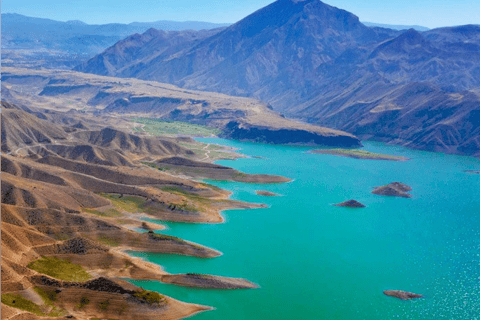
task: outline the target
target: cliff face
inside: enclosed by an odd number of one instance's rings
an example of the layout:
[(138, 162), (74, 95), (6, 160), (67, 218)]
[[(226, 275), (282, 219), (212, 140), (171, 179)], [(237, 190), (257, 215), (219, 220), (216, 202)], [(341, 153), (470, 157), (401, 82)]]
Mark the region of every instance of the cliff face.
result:
[(344, 135), (326, 135), (306, 129), (302, 129), (288, 128), (282, 129), (264, 126), (253, 126), (232, 121), (233, 122), (228, 123), (223, 131), (223, 137), (239, 140), (246, 140), (265, 143), (284, 144), (315, 144), (327, 146), (339, 146), (348, 148), (361, 146), (360, 140), (354, 136)]

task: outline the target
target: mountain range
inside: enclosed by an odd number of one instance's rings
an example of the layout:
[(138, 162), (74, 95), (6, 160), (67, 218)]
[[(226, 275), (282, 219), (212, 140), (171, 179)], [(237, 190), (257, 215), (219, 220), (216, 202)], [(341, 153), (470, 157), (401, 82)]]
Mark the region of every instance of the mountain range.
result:
[(100, 25), (96, 24), (91, 25), (78, 20), (73, 20), (64, 22), (49, 19), (30, 17), (13, 13), (5, 13), (1, 15), (2, 25), (2, 48), (11, 48), (15, 47), (30, 48), (37, 48), (43, 45), (52, 49), (59, 48), (76, 52), (80, 52), (85, 49), (89, 42), (96, 40), (102, 45), (111, 42), (112, 45), (117, 41), (127, 36), (137, 33), (142, 33), (151, 28), (161, 29), (167, 31), (195, 30), (210, 29), (229, 26), (226, 24), (218, 24), (206, 22), (192, 21), (181, 22), (173, 21), (137, 22), (133, 22), (128, 24), (114, 23)]
[(191, 89), (213, 91), (234, 95), (254, 97), (268, 103), (277, 111), (309, 122), (347, 131), (363, 138), (370, 138), (429, 150), (474, 155), (480, 155), (479, 120), (476, 114), (479, 110), (480, 66), (480, 25), (470, 25), (435, 29), (422, 32), (412, 29), (400, 31), (386, 28), (365, 26), (354, 14), (328, 5), (318, 0), (279, 0), (224, 29), (212, 31), (187, 38), (150, 30), (141, 35), (128, 37), (74, 69), (79, 71), (119, 77), (131, 77), (168, 83)]
[(87, 60), (125, 37), (138, 33), (142, 33), (151, 28), (161, 29), (167, 31), (199, 30), (217, 28), (228, 26), (228, 24), (218, 24), (206, 22), (190, 21), (183, 22), (171, 21), (139, 22), (133, 22), (128, 24), (114, 23), (99, 25), (92, 25), (76, 20), (63, 22), (49, 19), (30, 17), (12, 13), (5, 13), (1, 15), (2, 24), (2, 56), (3, 64), (9, 66), (17, 66), (22, 65), (28, 67), (70, 68)]
[(385, 24), (369, 22), (362, 21), (363, 24), (370, 27), (379, 27), (397, 30), (404, 30), (413, 29), (419, 31), (427, 31), (431, 29), (423, 26), (415, 25), (397, 25)]

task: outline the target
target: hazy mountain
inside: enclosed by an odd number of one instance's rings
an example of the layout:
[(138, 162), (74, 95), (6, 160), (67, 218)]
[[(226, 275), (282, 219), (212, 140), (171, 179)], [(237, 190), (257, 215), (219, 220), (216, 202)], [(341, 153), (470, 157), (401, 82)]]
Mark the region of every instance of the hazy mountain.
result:
[(152, 28), (169, 31), (168, 30), (178, 31), (185, 30), (194, 30), (199, 31), (197, 30), (213, 29), (228, 26), (232, 24), (220, 23), (216, 23), (193, 21), (188, 21), (180, 22), (176, 21), (160, 20), (161, 21), (149, 22), (134, 22), (129, 24), (129, 26), (136, 27), (143, 27), (147, 29)]
[[(421, 32), (412, 29), (401, 31), (363, 25), (355, 15), (315, 0), (278, 0), (224, 30), (202, 40), (198, 38), (179, 47), (172, 46), (160, 52), (155, 47), (148, 53), (142, 43), (139, 48), (129, 48), (131, 52), (142, 52), (138, 55), (113, 54), (115, 46), (76, 69), (95, 73), (131, 77), (173, 83), (184, 87), (259, 98), (285, 114), (318, 124), (325, 124), (362, 135), (405, 144), (402, 139), (386, 138), (379, 128), (387, 128), (387, 124), (379, 114), (396, 119), (391, 110), (406, 112), (419, 106), (442, 108), (442, 104), (435, 104), (429, 99), (446, 98), (455, 106), (454, 96), (458, 93), (472, 103), (479, 99), (476, 95), (467, 93), (480, 87), (480, 26), (472, 25), (437, 29)], [(401, 90), (414, 85), (431, 88), (436, 94), (423, 96), (424, 100), (404, 105), (384, 101), (388, 94), (392, 99), (409, 100), (404, 94), (421, 95), (414, 90)], [(445, 136), (440, 135), (437, 149), (450, 152), (475, 153), (477, 149), (455, 149), (458, 145), (468, 142), (475, 130), (468, 130), (457, 138), (453, 146), (446, 147)], [(420, 122), (413, 146), (424, 148), (429, 144), (426, 124)], [(449, 115), (441, 112), (429, 120), (429, 129), (435, 128), (457, 112)], [(359, 119), (374, 122), (362, 131), (350, 123)], [(394, 125), (393, 136), (400, 136), (408, 129)], [(357, 118), (349, 118), (345, 110), (354, 113)], [(372, 108), (352, 107), (367, 104)], [(406, 135), (404, 141), (410, 141), (413, 137)], [(121, 61), (115, 65), (109, 61)]]
[(115, 23), (100, 25), (90, 25), (78, 20), (64, 22), (47, 19), (30, 17), (17, 14), (6, 13), (1, 15), (2, 25), (2, 56), (3, 64), (11, 66), (44, 67), (66, 67), (71, 68), (99, 53), (126, 37), (138, 33), (142, 33), (151, 28), (167, 30), (196, 30), (218, 28), (226, 25), (191, 21), (187, 22), (161, 21), (146, 23), (135, 22), (128, 24)]
[[(23, 46), (27, 47), (34, 44), (36, 48), (43, 44), (49, 44), (61, 47), (63, 44), (57, 40), (62, 40), (86, 37), (112, 37), (118, 40), (134, 33), (142, 33), (151, 28), (166, 30), (195, 30), (210, 29), (228, 26), (228, 24), (219, 24), (204, 22), (189, 21), (185, 22), (167, 21), (145, 22), (135, 22), (128, 24), (113, 23), (100, 25), (91, 25), (78, 20), (64, 22), (47, 19), (30, 17), (12, 13), (5, 13), (1, 15), (2, 23), (2, 47), (19, 46)], [(71, 50), (81, 50), (73, 46), (66, 46)]]
[(371, 27), (378, 27), (391, 29), (396, 30), (404, 30), (413, 29), (419, 31), (427, 31), (431, 29), (423, 26), (415, 25), (396, 25), (384, 24), (369, 22), (361, 22), (365, 25)]

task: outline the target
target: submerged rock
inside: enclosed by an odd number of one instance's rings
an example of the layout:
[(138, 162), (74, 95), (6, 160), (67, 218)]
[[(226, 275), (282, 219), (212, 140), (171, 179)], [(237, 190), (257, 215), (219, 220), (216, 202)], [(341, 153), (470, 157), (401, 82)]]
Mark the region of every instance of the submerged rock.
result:
[(366, 206), (361, 203), (357, 201), (352, 199), (341, 203), (335, 204), (335, 206), (341, 207), (358, 208), (363, 208)]
[(413, 189), (409, 186), (405, 184), (398, 182), (394, 182), (384, 186), (377, 187), (371, 192), (374, 194), (378, 195), (391, 196), (400, 197), (411, 198), (412, 194), (406, 193), (412, 190)]
[(258, 195), (265, 196), (273, 197), (274, 196), (278, 196), (278, 194), (268, 191), (256, 191), (257, 196)]
[(464, 172), (474, 174), (480, 174), (480, 171), (474, 170), (464, 170)]
[(403, 300), (408, 300), (417, 298), (421, 298), (424, 296), (422, 295), (404, 291), (396, 290), (385, 290), (383, 293), (388, 296), (394, 297)]

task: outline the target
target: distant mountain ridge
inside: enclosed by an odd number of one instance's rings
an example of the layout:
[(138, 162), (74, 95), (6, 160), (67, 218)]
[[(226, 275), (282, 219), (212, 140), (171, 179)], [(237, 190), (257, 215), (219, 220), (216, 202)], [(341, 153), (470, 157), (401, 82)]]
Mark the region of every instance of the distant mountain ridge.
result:
[[(161, 29), (166, 31), (173, 30), (177, 31), (188, 30), (197, 30), (210, 29), (228, 26), (228, 24), (218, 24), (206, 22), (189, 21), (185, 22), (167, 21), (159, 21), (147, 23), (135, 22), (128, 24), (113, 23), (100, 25), (91, 25), (79, 20), (74, 20), (65, 22), (48, 19), (29, 17), (18, 14), (6, 13), (1, 14), (2, 22), (2, 48), (24, 47), (29, 48), (33, 47), (38, 48), (43, 45), (52, 49), (63, 49), (67, 51), (79, 52), (86, 47), (81, 45), (81, 41), (92, 37), (103, 38), (101, 44), (105, 48), (107, 43), (113, 44), (124, 37), (137, 33), (142, 33), (151, 28)], [(63, 43), (59, 40), (67, 41), (67, 43)]]
[[(78, 66), (74, 70), (123, 77), (131, 77), (175, 84), (190, 89), (213, 91), (234, 95), (254, 97), (271, 104), (274, 109), (292, 117), (350, 132), (358, 135), (430, 150), (467, 154), (479, 154), (480, 145), (476, 129), (479, 125), (473, 116), (469, 129), (454, 134), (456, 139), (450, 139), (447, 132), (456, 132), (466, 111), (465, 105), (477, 108), (479, 99), (477, 93), (480, 86), (480, 26), (472, 25), (435, 29), (423, 32), (412, 29), (400, 31), (386, 28), (366, 26), (353, 14), (316, 0), (279, 0), (219, 32), (195, 42), (185, 42), (179, 47), (169, 46), (169, 50), (148, 52), (133, 46), (128, 51), (143, 53), (135, 57), (121, 50), (123, 42), (118, 43), (85, 64)], [(422, 106), (417, 115), (422, 119), (414, 131), (394, 120)], [(434, 99), (443, 99), (450, 107), (450, 112), (441, 112), (442, 105)], [(438, 128), (447, 125), (448, 130)], [(430, 112), (428, 108), (437, 108)]]
[(415, 25), (397, 25), (385, 24), (369, 22), (362, 21), (363, 24), (370, 27), (378, 27), (391, 29), (396, 30), (404, 30), (413, 29), (419, 31), (427, 31), (431, 29), (423, 26)]
[[(4, 65), (15, 66), (24, 65), (28, 67), (33, 66), (71, 68), (104, 50), (124, 38), (137, 33), (142, 33), (151, 28), (180, 32), (186, 30), (190, 33), (201, 30), (224, 27), (229, 24), (218, 24), (206, 22), (189, 21), (185, 22), (167, 21), (159, 21), (148, 23), (135, 22), (128, 24), (113, 23), (101, 25), (91, 25), (78, 20), (74, 20), (65, 22), (48, 19), (29, 17), (18, 14), (4, 13), (0, 16), (2, 20), (2, 59)], [(27, 65), (24, 63), (36, 63)]]

